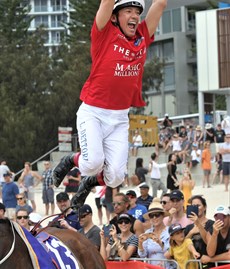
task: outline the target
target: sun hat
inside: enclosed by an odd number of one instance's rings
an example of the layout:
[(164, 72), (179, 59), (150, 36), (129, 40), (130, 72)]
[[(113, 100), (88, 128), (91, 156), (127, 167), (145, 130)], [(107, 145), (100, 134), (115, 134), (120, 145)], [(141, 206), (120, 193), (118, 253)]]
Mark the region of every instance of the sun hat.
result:
[(211, 129), (212, 128), (212, 124), (211, 123), (207, 123), (205, 126), (206, 131), (207, 129)]
[(201, 131), (202, 129), (200, 125), (197, 125), (196, 128), (197, 131)]
[(154, 213), (163, 213), (165, 217), (167, 215), (162, 206), (160, 202), (160, 199), (157, 197), (155, 197), (150, 205), (149, 204), (148, 212), (143, 215), (143, 216), (145, 219), (149, 219), (149, 214)]

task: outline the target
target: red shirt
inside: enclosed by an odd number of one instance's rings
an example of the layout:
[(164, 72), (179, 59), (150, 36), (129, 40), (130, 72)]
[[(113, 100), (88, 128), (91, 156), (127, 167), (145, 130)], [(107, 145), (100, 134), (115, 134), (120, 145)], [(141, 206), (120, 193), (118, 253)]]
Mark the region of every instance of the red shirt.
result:
[(146, 48), (153, 42), (154, 36), (150, 38), (145, 21), (139, 24), (135, 38), (127, 39), (118, 27), (114, 26), (110, 20), (101, 32), (97, 28), (95, 20), (91, 32), (91, 47), (92, 65), (90, 75), (83, 87), (80, 98), (86, 104), (102, 108), (115, 110), (126, 109), (132, 106), (139, 107), (146, 105), (142, 98), (142, 82), (143, 70), (146, 57)]

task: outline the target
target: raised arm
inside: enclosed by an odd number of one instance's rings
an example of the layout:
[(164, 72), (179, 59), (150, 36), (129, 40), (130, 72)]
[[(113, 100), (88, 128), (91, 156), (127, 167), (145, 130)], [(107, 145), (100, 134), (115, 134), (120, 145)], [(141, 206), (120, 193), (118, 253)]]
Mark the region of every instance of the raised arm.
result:
[(115, 0), (101, 0), (101, 2), (98, 10), (96, 16), (96, 24), (97, 26), (99, 31), (103, 29), (110, 19), (112, 14), (113, 9)]
[(167, 5), (167, 0), (152, 0), (152, 4), (149, 9), (146, 16), (145, 20), (148, 28), (149, 34), (151, 37), (155, 32), (159, 23), (161, 17), (165, 8)]

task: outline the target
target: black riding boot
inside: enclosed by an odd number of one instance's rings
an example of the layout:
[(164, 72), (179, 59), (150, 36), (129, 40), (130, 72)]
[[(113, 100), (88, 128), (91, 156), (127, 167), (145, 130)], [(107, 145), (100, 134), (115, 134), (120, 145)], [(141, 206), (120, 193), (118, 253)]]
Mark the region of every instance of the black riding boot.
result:
[(74, 161), (74, 155), (76, 154), (69, 154), (71, 155), (64, 156), (61, 160), (59, 164), (54, 168), (53, 173), (53, 178), (54, 184), (57, 188), (60, 185), (66, 175), (75, 165), (73, 159)]
[(101, 175), (96, 175), (98, 176), (87, 176), (81, 179), (81, 183), (80, 184), (77, 192), (74, 196), (71, 201), (71, 206), (75, 207), (74, 208), (74, 209), (78, 209), (83, 206), (84, 203), (88, 195), (93, 187), (101, 185), (104, 185), (104, 181), (102, 180)]

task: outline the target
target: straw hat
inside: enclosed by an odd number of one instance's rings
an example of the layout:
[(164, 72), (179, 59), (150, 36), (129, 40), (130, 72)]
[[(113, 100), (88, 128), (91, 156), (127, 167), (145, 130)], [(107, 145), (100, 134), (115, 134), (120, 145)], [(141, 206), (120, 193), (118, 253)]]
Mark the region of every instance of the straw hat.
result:
[(196, 131), (201, 131), (202, 129), (200, 125), (197, 125), (196, 127)]
[(165, 217), (167, 215), (164, 210), (160, 202), (160, 199), (156, 197), (157, 198), (154, 198), (152, 202), (149, 206), (148, 212), (143, 215), (143, 216), (145, 219), (149, 219), (149, 214), (151, 213), (155, 213), (160, 212), (158, 213), (163, 213)]

